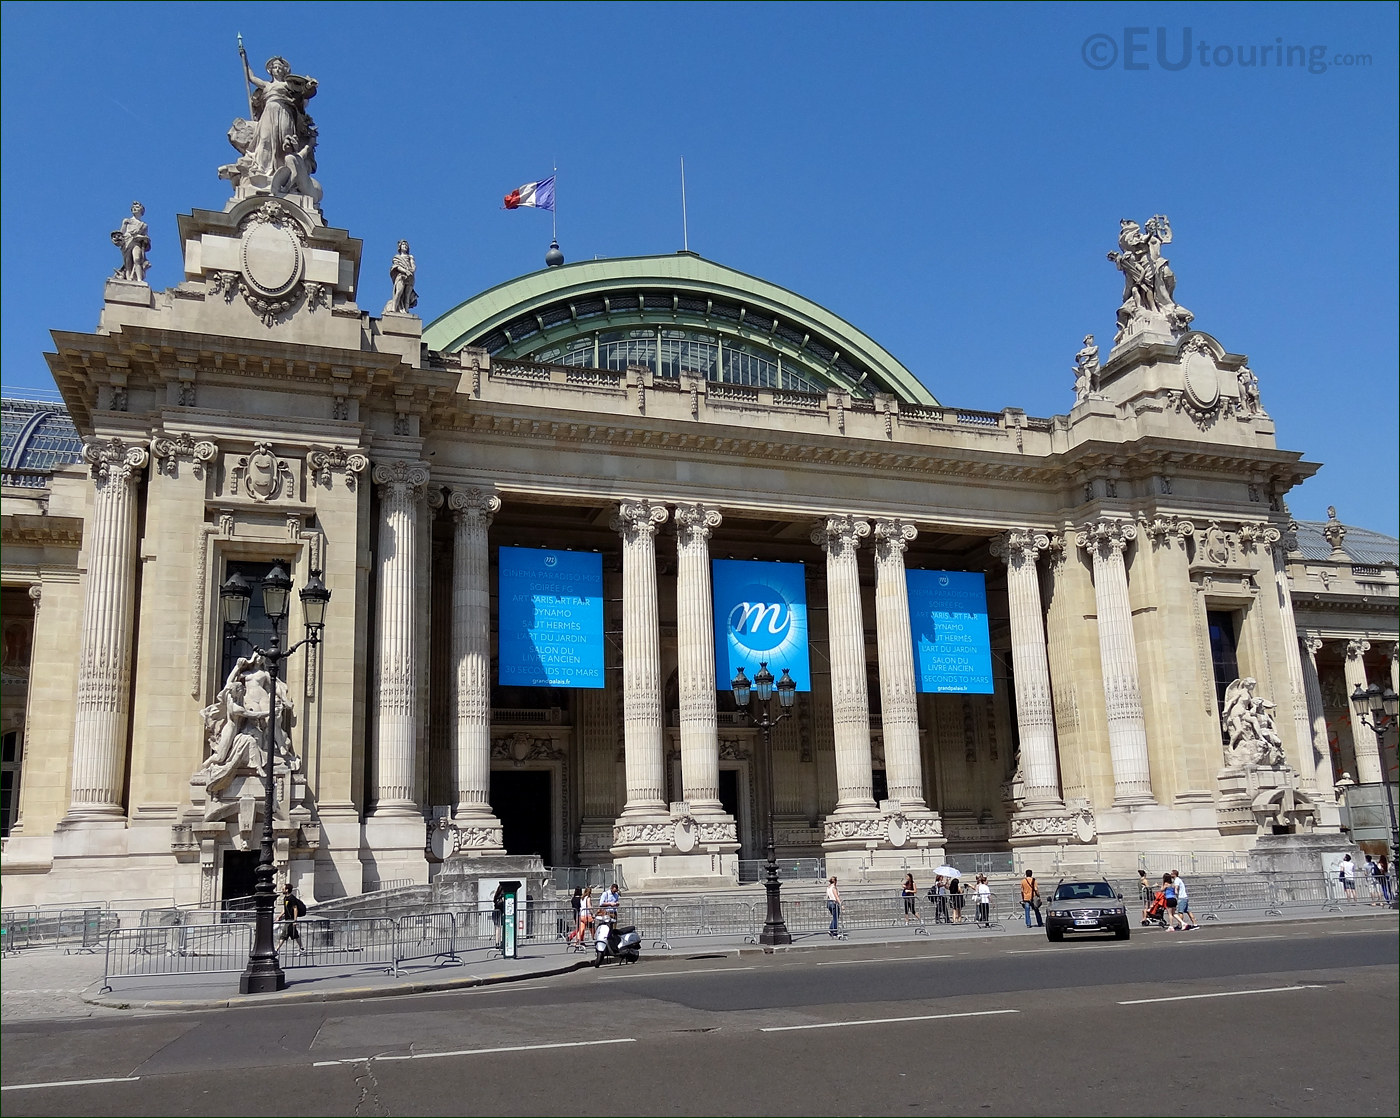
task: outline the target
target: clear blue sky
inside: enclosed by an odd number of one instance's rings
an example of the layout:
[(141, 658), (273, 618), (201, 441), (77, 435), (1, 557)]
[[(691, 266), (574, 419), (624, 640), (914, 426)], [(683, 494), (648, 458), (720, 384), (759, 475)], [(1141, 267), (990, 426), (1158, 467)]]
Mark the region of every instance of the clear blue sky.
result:
[[(3, 5), (3, 380), (6, 391), (52, 386), (41, 357), (52, 329), (92, 330), (116, 252), (107, 237), (135, 198), (147, 204), (156, 287), (181, 281), (175, 216), (194, 207), (220, 209), (230, 193), (215, 169), (232, 158), (225, 130), (247, 107), (234, 41), (241, 30), (255, 65), (277, 52), (318, 81), (319, 173), (328, 220), (365, 240), (362, 304), (376, 310), (388, 293), (387, 263), (400, 236), (411, 240), (419, 267), (420, 312), (429, 320), (486, 287), (539, 267), (550, 235), (548, 214), (501, 211), (502, 194), (559, 166), (560, 243), (569, 258), (673, 252), (682, 246), (677, 158), (686, 157), (692, 250), (796, 290), (837, 312), (883, 343), (948, 403), (991, 411), (1011, 404), (1043, 417), (1069, 410), (1072, 359), (1086, 331), (1110, 340), (1122, 282), (1108, 261), (1120, 217), (1170, 216), (1178, 299), (1230, 350), (1249, 355), (1282, 446), (1326, 466), (1288, 499), (1295, 517), (1320, 520), (1334, 503), (1344, 521), (1397, 534), (1397, 8), (1395, 4), (813, 5), (22, 4)], [(1316, 54), (1321, 66), (1242, 66), (1239, 55), (1281, 43)]]

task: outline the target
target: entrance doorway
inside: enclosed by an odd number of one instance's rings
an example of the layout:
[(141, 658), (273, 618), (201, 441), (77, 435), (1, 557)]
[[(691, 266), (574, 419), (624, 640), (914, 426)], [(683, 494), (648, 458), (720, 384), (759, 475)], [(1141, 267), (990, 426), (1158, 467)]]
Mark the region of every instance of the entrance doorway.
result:
[(515, 855), (540, 855), (548, 865), (553, 858), (552, 835), (552, 773), (547, 771), (501, 770), (492, 772), (490, 779), (490, 805), (502, 824), (504, 845), (507, 853)]
[(224, 851), (221, 899), (226, 908), (230, 901), (253, 896), (256, 882), (255, 873), (261, 854), (260, 850), (241, 851), (230, 849)]

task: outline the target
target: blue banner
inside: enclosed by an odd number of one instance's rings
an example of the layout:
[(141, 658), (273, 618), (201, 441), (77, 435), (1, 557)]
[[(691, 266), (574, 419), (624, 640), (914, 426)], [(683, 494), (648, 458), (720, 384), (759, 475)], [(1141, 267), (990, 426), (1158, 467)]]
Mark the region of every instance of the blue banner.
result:
[(604, 687), (604, 637), (602, 555), (590, 552), (553, 551), (501, 546), (499, 550), (498, 607), (498, 676), (500, 685), (594, 688)]
[(984, 574), (972, 572), (910, 570), (906, 572), (917, 690), (922, 693), (994, 693)]
[(717, 688), (726, 691), (741, 666), (751, 682), (763, 661), (777, 679), (786, 668), (800, 691), (811, 690), (808, 654), (808, 623), (805, 593), (805, 567), (799, 563), (728, 560), (712, 560)]

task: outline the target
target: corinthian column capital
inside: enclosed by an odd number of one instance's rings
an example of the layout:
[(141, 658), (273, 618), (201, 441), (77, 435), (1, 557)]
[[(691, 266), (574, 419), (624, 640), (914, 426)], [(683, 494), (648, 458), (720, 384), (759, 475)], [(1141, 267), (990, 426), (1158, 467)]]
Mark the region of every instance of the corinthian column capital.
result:
[(93, 438), (85, 441), (82, 452), (82, 458), (90, 464), (92, 478), (99, 483), (115, 481), (133, 483), (139, 479), (141, 470), (147, 465), (148, 455), (146, 448), (138, 444), (130, 444), (119, 438), (105, 440)]
[(374, 483), (380, 487), (381, 498), (419, 497), (427, 485), (430, 477), (426, 464), (396, 459), (374, 465), (372, 476)]
[(676, 505), (673, 514), (679, 544), (683, 547), (706, 541), (710, 538), (712, 531), (722, 523), (722, 515), (716, 507), (698, 503)]
[(907, 550), (908, 543), (917, 537), (917, 528), (913, 523), (897, 518), (877, 518), (873, 524), (873, 534), (876, 541), (877, 555), (882, 558), (900, 555)]
[(1115, 553), (1121, 554), (1137, 535), (1137, 527), (1130, 521), (1107, 518), (1085, 523), (1076, 534), (1076, 545), (1106, 558)]
[(488, 528), (494, 516), (502, 506), (501, 498), (494, 493), (475, 487), (464, 489), (454, 488), (449, 491), (447, 503), (457, 523), (472, 523)]
[(1036, 562), (1040, 552), (1047, 550), (1050, 546), (1050, 538), (1048, 534), (1030, 529), (1011, 529), (992, 538), (989, 549), (992, 555), (1003, 560), (1010, 567), (1019, 567)]
[(810, 537), (813, 543), (825, 550), (830, 554), (840, 554), (856, 549), (859, 545), (859, 541), (872, 533), (869, 522), (850, 515), (841, 514), (828, 516), (814, 527)]
[(626, 541), (630, 542), (644, 535), (650, 537), (654, 535), (659, 525), (667, 520), (668, 512), (664, 505), (645, 498), (638, 499), (626, 499), (620, 502), (614, 515), (611, 520), (612, 529), (622, 535)]

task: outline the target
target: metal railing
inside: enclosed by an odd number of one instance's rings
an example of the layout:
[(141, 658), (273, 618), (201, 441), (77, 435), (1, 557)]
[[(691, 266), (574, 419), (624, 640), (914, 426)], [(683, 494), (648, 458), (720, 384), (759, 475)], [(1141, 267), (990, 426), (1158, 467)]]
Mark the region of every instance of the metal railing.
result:
[[(825, 858), (781, 858), (777, 860), (780, 878), (785, 882), (807, 881), (816, 882), (825, 882), (827, 876)], [(741, 859), (738, 863), (738, 880), (740, 884), (749, 884), (762, 881), (766, 875), (767, 859)]]

